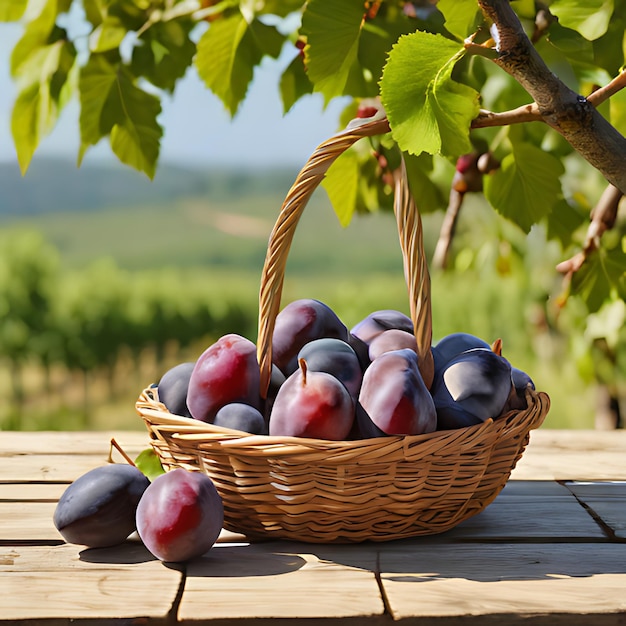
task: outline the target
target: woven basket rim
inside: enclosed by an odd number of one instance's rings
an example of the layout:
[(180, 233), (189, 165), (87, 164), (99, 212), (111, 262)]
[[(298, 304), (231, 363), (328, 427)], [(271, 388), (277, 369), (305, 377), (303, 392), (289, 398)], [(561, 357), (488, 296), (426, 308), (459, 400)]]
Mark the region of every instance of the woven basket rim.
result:
[[(517, 419), (535, 405), (541, 405), (540, 415), (541, 423), (531, 425), (530, 429), (539, 428), (548, 410), (550, 401), (547, 393), (528, 388), (526, 392), (527, 410), (513, 410), (494, 419), (490, 418), (478, 424), (456, 429), (440, 430), (414, 435), (390, 435), (350, 440), (329, 440), (290, 436), (256, 435), (207, 423), (188, 417), (172, 414), (158, 398), (158, 387), (151, 386), (145, 389), (136, 403), (136, 411), (145, 422), (158, 423), (161, 431), (171, 431), (174, 438), (187, 441), (197, 439), (198, 445), (202, 447), (202, 440), (211, 437), (222, 441), (222, 445), (228, 445), (228, 439), (240, 445), (262, 445), (268, 447), (286, 446), (290, 448), (299, 447), (303, 450), (342, 450), (379, 445), (385, 442), (389, 444), (401, 442), (406, 445), (416, 445), (423, 441), (454, 436), (478, 436), (482, 433), (497, 427), (502, 423), (509, 424)], [(189, 432), (181, 434), (181, 428)]]

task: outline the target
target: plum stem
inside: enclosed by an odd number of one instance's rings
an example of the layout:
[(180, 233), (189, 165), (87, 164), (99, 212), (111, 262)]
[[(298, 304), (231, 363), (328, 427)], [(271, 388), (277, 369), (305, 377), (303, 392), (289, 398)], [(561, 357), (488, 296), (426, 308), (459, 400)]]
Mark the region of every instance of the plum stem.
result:
[(308, 369), (306, 361), (303, 357), (298, 360), (298, 364), (302, 374), (302, 377), (303, 385), (306, 385), (307, 381), (307, 373)]
[(117, 442), (114, 437), (110, 441), (109, 455), (107, 461), (112, 464), (114, 461), (112, 457), (112, 452), (113, 448), (117, 449), (118, 451), (124, 458), (128, 463), (134, 467), (137, 465), (134, 462), (127, 454)]

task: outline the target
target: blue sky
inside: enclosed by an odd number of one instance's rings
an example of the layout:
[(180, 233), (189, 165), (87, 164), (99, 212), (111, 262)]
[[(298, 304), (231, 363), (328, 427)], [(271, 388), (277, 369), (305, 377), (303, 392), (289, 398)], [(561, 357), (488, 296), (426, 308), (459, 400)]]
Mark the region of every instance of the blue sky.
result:
[[(286, 165), (300, 167), (318, 144), (337, 130), (338, 114), (344, 104), (334, 100), (325, 111), (321, 95), (310, 96), (295, 105), (287, 115), (283, 116), (277, 87), (281, 71), (291, 60), (291, 52), (277, 61), (266, 59), (257, 70), (247, 98), (232, 121), (221, 103), (201, 82), (192, 68), (179, 84), (174, 97), (163, 101), (163, 111), (160, 121), (164, 129), (160, 161), (203, 165), (216, 164), (255, 166)], [(9, 61), (11, 49), (22, 33), (20, 25), (0, 23), (0, 162), (16, 162), (15, 151), (10, 132), (10, 118), (15, 89), (9, 74)], [(42, 141), (34, 156), (63, 156), (74, 160), (78, 152), (78, 105), (73, 101), (64, 111), (54, 131)], [(104, 141), (86, 154), (85, 163), (103, 159), (109, 161), (115, 160), (107, 143)]]

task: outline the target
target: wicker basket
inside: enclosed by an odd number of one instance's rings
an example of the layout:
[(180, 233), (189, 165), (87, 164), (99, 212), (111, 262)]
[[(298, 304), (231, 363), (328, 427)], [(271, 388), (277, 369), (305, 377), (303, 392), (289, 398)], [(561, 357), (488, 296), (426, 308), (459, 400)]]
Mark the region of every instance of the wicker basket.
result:
[[(413, 436), (392, 436), (341, 442), (302, 438), (250, 435), (170, 414), (158, 398), (158, 388), (144, 389), (135, 406), (150, 433), (151, 443), (167, 470), (177, 467), (204, 471), (212, 478), (224, 502), (225, 528), (255, 538), (284, 538), (313, 543), (383, 541), (444, 532), (483, 509), (499, 494), (527, 445), (530, 430), (540, 426), (550, 408), (546, 393), (527, 390), (527, 408), (474, 426)], [(270, 238), (260, 286), (258, 352), (263, 394), (267, 389), (271, 367), (271, 338), (280, 302), (287, 256), (296, 226), (306, 203), (336, 157), (360, 138), (387, 132), (387, 120), (380, 115), (365, 121), (354, 121), (347, 128), (320, 145), (302, 169), (285, 200)], [(411, 316), (417, 338), (422, 374), (426, 380), (432, 379), (430, 281), (423, 249), (421, 220), (408, 188), (403, 166), (396, 175), (395, 208), (409, 294)]]

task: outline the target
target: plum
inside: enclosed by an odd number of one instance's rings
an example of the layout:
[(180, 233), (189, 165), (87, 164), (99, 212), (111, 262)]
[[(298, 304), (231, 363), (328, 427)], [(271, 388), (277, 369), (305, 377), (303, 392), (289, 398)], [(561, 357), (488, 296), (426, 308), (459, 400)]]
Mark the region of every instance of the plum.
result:
[(334, 338), (321, 338), (307, 343), (298, 354), (298, 360), (305, 359), (308, 371), (319, 371), (331, 374), (337, 378), (343, 383), (354, 398), (358, 396), (363, 374), (359, 360), (353, 348), (347, 342)]
[(377, 427), (388, 435), (415, 435), (434, 431), (436, 427), (436, 412), (433, 399), (420, 374), (417, 353), (408, 348), (383, 353), (373, 361), (365, 373), (359, 397), (360, 404)]
[(433, 346), (432, 351), (435, 367), (435, 373), (439, 372), (450, 360), (469, 349), (478, 348), (490, 349), (491, 347), (487, 342), (471, 334), (462, 332), (457, 332), (448, 335), (443, 338)]
[(201, 556), (211, 549), (220, 534), (223, 525), (224, 515), (223, 502), (212, 481), (205, 473), (177, 468), (155, 478), (143, 494), (136, 511), (136, 525), (139, 536), (146, 547), (155, 557), (165, 562), (183, 562)]
[(385, 432), (380, 429), (372, 420), (361, 404), (361, 403), (357, 401), (355, 412), (355, 418), (353, 426), (348, 438), (351, 440), (356, 440), (389, 436)]
[(350, 333), (365, 343), (369, 345), (374, 338), (384, 331), (392, 329), (398, 329), (413, 334), (414, 330), (413, 323), (410, 317), (400, 311), (394, 310), (380, 310), (371, 313), (351, 328)]
[(287, 377), (298, 369), (297, 354), (307, 342), (326, 337), (340, 339), (347, 342), (349, 334), (347, 328), (333, 310), (327, 305), (315, 299), (300, 299), (288, 303), (276, 316), (275, 325), (272, 337), (272, 361)]
[(111, 464), (94, 468), (73, 481), (62, 494), (56, 506), (53, 517), (53, 523), (64, 539), (69, 543), (94, 547), (107, 547), (120, 544), (135, 530), (135, 514), (139, 501), (150, 483), (147, 477), (137, 468), (128, 464)]
[(511, 365), (505, 358), (495, 353), (489, 348), (474, 348), (461, 353), (451, 360), (436, 377), (431, 390), (438, 413), (438, 429), (454, 428), (480, 422), (490, 418), (496, 418), (501, 414), (511, 393), (512, 383)]
[(534, 390), (535, 386), (533, 381), (529, 375), (525, 372), (516, 367), (512, 367), (512, 378), (513, 384), (518, 394), (523, 395), (528, 387)]
[(356, 354), (359, 360), (360, 365), (363, 372), (368, 368), (371, 362), (369, 356), (369, 348), (368, 344), (363, 341), (358, 337), (349, 332), (348, 340), (348, 344), (352, 347)]
[(274, 364), (272, 364), (269, 385), (266, 397), (262, 401), (262, 412), (266, 425), (269, 423), (269, 418), (274, 401), (279, 389), (285, 381), (286, 377), (280, 369)]
[(260, 373), (255, 344), (248, 339), (236, 334), (228, 334), (221, 337), (204, 351), (196, 362), (190, 377), (187, 398), (187, 406), (195, 419), (211, 423), (222, 406), (232, 402), (242, 402), (261, 410), (260, 383)]
[(535, 389), (534, 383), (530, 376), (525, 372), (516, 367), (512, 367), (512, 377), (513, 387), (505, 408), (504, 407), (504, 412), (511, 410), (524, 410), (527, 406), (526, 396), (525, 396), (527, 388)]
[(370, 361), (372, 361), (383, 353), (388, 351), (409, 348), (417, 353), (418, 349), (417, 345), (417, 341), (413, 333), (398, 329), (389, 329), (382, 332), (372, 339), (370, 343), (368, 353)]
[(309, 371), (305, 360), (300, 358), (298, 370), (288, 377), (278, 391), (270, 416), (269, 425), (269, 434), (279, 436), (294, 436), (333, 440), (346, 440), (353, 426), (355, 411), (355, 402), (344, 384), (331, 374), (325, 372)]
[(187, 405), (187, 396), (190, 377), (195, 365), (195, 361), (181, 363), (167, 370), (161, 377), (157, 385), (159, 399), (166, 407), (170, 413), (177, 415), (188, 417), (192, 417)]
[(267, 434), (267, 428), (265, 420), (261, 412), (254, 407), (243, 403), (234, 402), (225, 405), (218, 410), (212, 424), (222, 427), (241, 431), (253, 434)]

